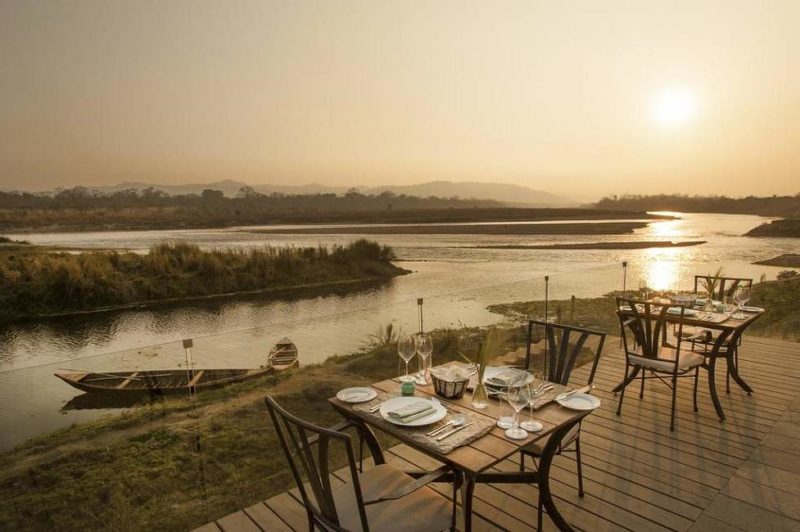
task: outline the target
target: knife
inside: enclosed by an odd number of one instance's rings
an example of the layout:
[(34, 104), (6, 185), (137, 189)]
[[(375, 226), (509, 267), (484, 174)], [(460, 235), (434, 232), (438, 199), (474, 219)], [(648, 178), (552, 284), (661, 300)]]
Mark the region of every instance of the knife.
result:
[(579, 388), (565, 393), (558, 398), (558, 400), (563, 400), (577, 393), (585, 393), (591, 391), (594, 387), (593, 383), (582, 388)]
[(449, 431), (442, 435), (436, 438), (437, 441), (442, 441), (442, 440), (471, 425), (475, 423), (474, 422), (470, 422), (454, 429)]

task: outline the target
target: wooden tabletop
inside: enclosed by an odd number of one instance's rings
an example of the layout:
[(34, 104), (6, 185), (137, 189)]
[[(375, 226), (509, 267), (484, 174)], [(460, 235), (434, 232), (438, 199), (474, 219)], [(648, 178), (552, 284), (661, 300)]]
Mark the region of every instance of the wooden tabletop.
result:
[[(371, 414), (354, 409), (353, 405), (333, 397), (328, 400), (338, 410), (350, 417), (354, 417), (393, 436), (402, 442), (460, 470), (475, 474), (485, 471), (518, 451), (527, 444), (550, 434), (560, 427), (588, 415), (592, 411), (575, 411), (562, 407), (554, 402), (535, 410), (533, 417), (543, 425), (543, 430), (537, 433), (530, 433), (525, 440), (512, 440), (505, 437), (504, 430), (495, 426), (489, 433), (466, 445), (457, 448), (446, 454), (418, 444), (410, 439), (402, 426), (378, 427), (372, 422)], [(495, 420), (508, 412), (510, 407), (505, 403), (493, 398), (488, 398), (488, 408), (479, 410), (472, 407), (472, 395), (466, 392), (460, 400), (447, 400), (437, 397), (443, 405), (452, 404), (467, 410), (474, 414), (491, 417)], [(400, 385), (397, 381), (390, 379), (371, 385), (377, 390), (389, 393), (399, 392)], [(415, 396), (426, 397), (435, 395), (432, 385), (421, 386), (417, 385)], [(520, 420), (527, 419), (530, 410), (526, 408), (520, 414)]]
[[(760, 312), (745, 312), (745, 319), (737, 319), (730, 317), (721, 322), (701, 319), (700, 318), (684, 315), (682, 321), (684, 325), (694, 326), (716, 330), (731, 330), (744, 329), (761, 316), (765, 311)], [(680, 314), (671, 314), (667, 313), (665, 319), (669, 322), (677, 322), (682, 320)], [(620, 306), (619, 311), (626, 316), (633, 316), (633, 312)], [(650, 317), (657, 317), (657, 313), (651, 312)], [(658, 303), (652, 303), (652, 308), (658, 307)], [(702, 315), (705, 311), (697, 311)]]

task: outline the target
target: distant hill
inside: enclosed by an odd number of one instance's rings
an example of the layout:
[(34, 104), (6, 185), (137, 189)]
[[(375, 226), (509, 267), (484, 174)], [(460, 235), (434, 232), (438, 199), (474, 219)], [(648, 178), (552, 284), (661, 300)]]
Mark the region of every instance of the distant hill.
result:
[(457, 196), (461, 198), (487, 199), (520, 206), (535, 207), (576, 205), (569, 198), (519, 185), (495, 183), (435, 181), (421, 184), (399, 186), (357, 187), (329, 186), (316, 184), (300, 185), (254, 185), (232, 180), (225, 180), (217, 182), (200, 184), (168, 185), (140, 182), (124, 182), (117, 185), (88, 188), (101, 192), (110, 193), (130, 189), (142, 190), (152, 188), (174, 195), (187, 194), (199, 194), (206, 189), (221, 190), (227, 197), (235, 197), (241, 188), (249, 186), (256, 191), (265, 194), (277, 193), (290, 194), (344, 194), (352, 187), (365, 194), (377, 194), (387, 191), (395, 194), (422, 197), (434, 196), (444, 198)]

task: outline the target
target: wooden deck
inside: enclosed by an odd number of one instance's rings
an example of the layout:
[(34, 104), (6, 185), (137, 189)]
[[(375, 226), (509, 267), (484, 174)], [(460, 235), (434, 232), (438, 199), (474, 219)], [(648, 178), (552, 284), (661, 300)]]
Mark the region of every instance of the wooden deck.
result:
[[(578, 529), (595, 531), (626, 529), (640, 531), (687, 530), (800, 530), (800, 344), (747, 336), (740, 352), (741, 374), (756, 392), (750, 397), (733, 384), (730, 395), (724, 393), (724, 370), (718, 378), (721, 400), (728, 419), (723, 423), (717, 419), (705, 383), (700, 388), (698, 414), (692, 411), (691, 380), (680, 381), (675, 432), (669, 432), (670, 390), (655, 380), (648, 381), (644, 399), (638, 399), (638, 382), (627, 390), (621, 417), (615, 416), (616, 398), (608, 391), (622, 379), (624, 361), (616, 339), (609, 339), (607, 352), (599, 364), (594, 393), (604, 402), (583, 424), (582, 445), (586, 496), (578, 498), (574, 454), (556, 457), (552, 471), (553, 492), (562, 514)], [(535, 530), (537, 492), (533, 485), (479, 485), (476, 491), (474, 527), (478, 530)], [(198, 530), (215, 531), (253, 531), (308, 530), (307, 520), (294, 489), (205, 525)], [(431, 459), (402, 445), (387, 451), (387, 459), (409, 469), (434, 467)], [(498, 465), (499, 470), (517, 469), (517, 456)], [(573, 382), (581, 382), (589, 368), (583, 368), (573, 376)], [(444, 495), (450, 494), (447, 485), (436, 485)], [(552, 530), (554, 525), (545, 517), (545, 529)], [(335, 482), (341, 483), (345, 477), (339, 474)]]

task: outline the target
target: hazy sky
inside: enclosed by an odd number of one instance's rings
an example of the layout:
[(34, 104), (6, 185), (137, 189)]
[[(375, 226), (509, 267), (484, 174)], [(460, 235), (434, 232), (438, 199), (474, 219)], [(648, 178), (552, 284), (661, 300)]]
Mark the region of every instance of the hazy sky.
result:
[(0, 187), (51, 187), (139, 180), (166, 183), (201, 182), (230, 178), (254, 183), (405, 184), (437, 179), (517, 183), (579, 196), (626, 192), (761, 194), (800, 192), (800, 1), (518, 1), (252, 1), (64, 1), (0, 0)]

